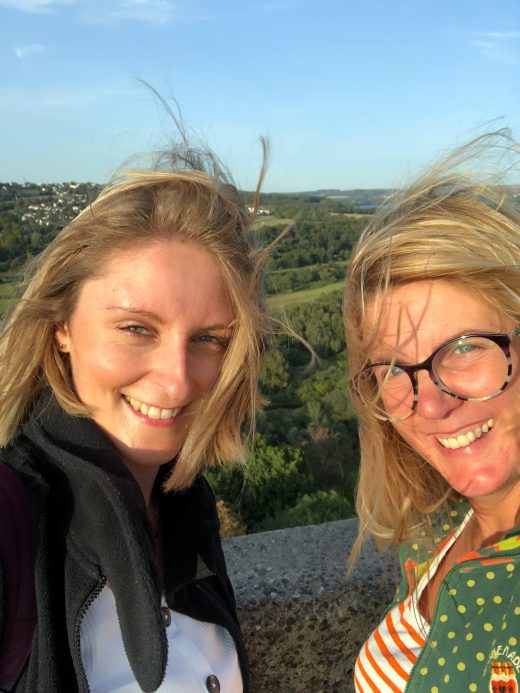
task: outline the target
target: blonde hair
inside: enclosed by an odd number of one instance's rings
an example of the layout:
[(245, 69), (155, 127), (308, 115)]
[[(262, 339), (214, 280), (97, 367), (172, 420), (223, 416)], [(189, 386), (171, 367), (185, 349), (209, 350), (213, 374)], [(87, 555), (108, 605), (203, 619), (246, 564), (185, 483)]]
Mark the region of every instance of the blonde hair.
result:
[(180, 238), (200, 245), (212, 253), (219, 264), (235, 314), (234, 328), (218, 377), (194, 418), (166, 489), (187, 487), (203, 466), (225, 461), (237, 461), (245, 458), (240, 426), (247, 414), (253, 419), (259, 400), (257, 384), (268, 324), (261, 293), (262, 252), (255, 249), (251, 227), (253, 216), (248, 213), (238, 191), (215, 166), (214, 158), (210, 174), (202, 170), (152, 171), (138, 170), (128, 171), (112, 181), (94, 202), (69, 223), (34, 262), (21, 300), (14, 306), (0, 340), (0, 445), (6, 445), (17, 434), (41, 391), (50, 386), (61, 406), (72, 415), (89, 416), (74, 390), (69, 371), (68, 357), (59, 351), (54, 336), (56, 328), (67, 321), (74, 310), (81, 287), (88, 280), (101, 275), (107, 262), (116, 253), (165, 239)]
[(480, 137), (459, 149), (405, 190), (398, 193), (376, 214), (354, 249), (347, 274), (344, 307), (344, 315), (352, 399), (358, 415), (361, 457), (356, 506), (360, 521), (359, 535), (353, 553), (354, 560), (366, 535), (372, 534), (381, 547), (415, 539), (420, 535), (432, 539), (432, 519), (437, 510), (446, 511), (457, 496), (441, 475), (401, 438), (392, 424), (376, 418), (371, 407), (362, 405), (355, 395), (355, 377), (368, 362), (368, 356), (377, 338), (382, 309), (387, 292), (396, 285), (423, 280), (447, 280), (481, 296), (483, 301), (516, 322), (520, 322), (520, 215), (506, 200), (507, 187), (496, 185), (497, 178), (480, 183), (460, 169), (483, 154), (498, 153), (503, 164), (506, 156), (514, 160), (519, 151), (507, 131), (497, 131)]

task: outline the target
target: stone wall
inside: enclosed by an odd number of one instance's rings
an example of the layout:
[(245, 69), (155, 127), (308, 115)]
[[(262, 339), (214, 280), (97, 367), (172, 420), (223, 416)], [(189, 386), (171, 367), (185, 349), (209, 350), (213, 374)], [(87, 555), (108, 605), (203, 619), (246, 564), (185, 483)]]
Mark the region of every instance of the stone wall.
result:
[(380, 618), (382, 612), (391, 600), (396, 580), (396, 568), (391, 556), (380, 554), (371, 544), (366, 548), (353, 571), (347, 575), (347, 558), (357, 530), (357, 520), (346, 520), (317, 525), (224, 539), (224, 548), (250, 658), (252, 677), (251, 693), (333, 692), (350, 693), (353, 689), (353, 665), (360, 647)]

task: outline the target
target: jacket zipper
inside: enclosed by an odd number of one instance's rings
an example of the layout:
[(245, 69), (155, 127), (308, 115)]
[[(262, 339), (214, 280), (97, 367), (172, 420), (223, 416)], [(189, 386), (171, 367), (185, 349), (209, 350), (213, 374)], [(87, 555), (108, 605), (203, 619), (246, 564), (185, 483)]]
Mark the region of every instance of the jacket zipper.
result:
[(88, 681), (81, 657), (81, 649), (80, 636), (81, 624), (86, 613), (92, 604), (99, 595), (107, 582), (107, 578), (102, 574), (100, 574), (97, 585), (92, 591), (83, 606), (76, 621), (74, 636), (75, 652), (81, 668), (81, 690), (87, 693), (91, 692)]
[[(429, 639), (434, 623), (435, 623), (439, 606), (441, 592), (447, 587), (446, 583), (451, 574), (456, 572), (462, 564), (457, 564), (450, 569), (443, 579), (439, 588), (435, 602), (434, 609), (430, 626), (430, 630), (425, 645), (418, 658), (414, 664), (411, 670), (404, 689), (403, 693), (407, 693), (409, 689), (409, 684), (413, 674), (420, 662), (423, 653)], [(480, 562), (481, 558), (473, 558), (463, 562), (464, 565)], [(512, 560), (518, 555), (516, 554), (500, 554), (500, 558), (509, 558)]]

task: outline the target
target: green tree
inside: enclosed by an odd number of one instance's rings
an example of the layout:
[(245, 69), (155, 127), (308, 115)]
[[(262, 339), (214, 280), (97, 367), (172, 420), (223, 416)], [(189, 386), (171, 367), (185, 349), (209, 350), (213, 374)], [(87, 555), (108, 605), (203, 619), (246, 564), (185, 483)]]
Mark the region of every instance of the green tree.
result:
[(352, 501), (333, 490), (327, 491), (317, 491), (311, 494), (304, 494), (293, 507), (282, 510), (274, 516), (266, 519), (262, 526), (263, 531), (290, 527), (303, 526), (352, 517), (355, 513)]
[(306, 470), (301, 450), (286, 446), (273, 446), (268, 443), (264, 436), (257, 434), (246, 464), (242, 467), (226, 468), (208, 471), (207, 475), (218, 498), (222, 499), (235, 515), (241, 517), (250, 532), (259, 531), (266, 519), (295, 504), (300, 496), (312, 489), (312, 477)]
[(286, 387), (289, 380), (289, 376), (287, 360), (284, 354), (274, 341), (268, 349), (266, 354), (260, 379), (260, 382), (267, 391), (277, 389), (282, 389)]

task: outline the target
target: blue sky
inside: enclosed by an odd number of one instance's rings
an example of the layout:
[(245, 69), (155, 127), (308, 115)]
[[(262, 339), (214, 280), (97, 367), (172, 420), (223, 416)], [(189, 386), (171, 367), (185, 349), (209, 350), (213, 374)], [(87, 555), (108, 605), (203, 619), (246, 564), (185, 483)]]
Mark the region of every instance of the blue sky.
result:
[(259, 135), (268, 134), (272, 143), (272, 160), (264, 189), (273, 191), (389, 187), (397, 184), (440, 153), (480, 131), (506, 125), (520, 138), (520, 6), (517, 0), (463, 0), (377, 0), (371, 1), (317, 0), (0, 0), (0, 181), (39, 181), (90, 180), (102, 183), (127, 156), (162, 145), (173, 130), (164, 112), (138, 80), (150, 81), (165, 97), (175, 96), (187, 121), (227, 164), (241, 188), (254, 188), (260, 158)]

